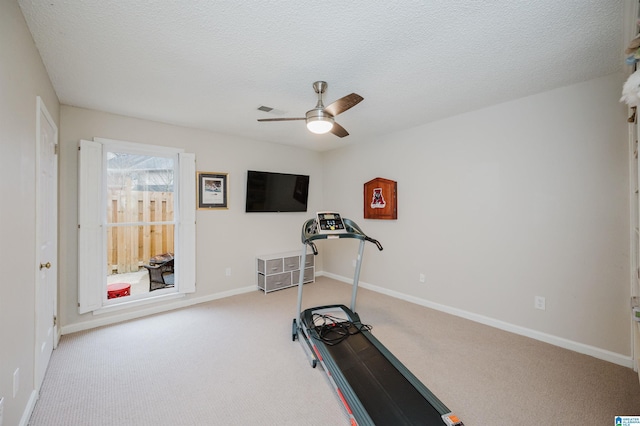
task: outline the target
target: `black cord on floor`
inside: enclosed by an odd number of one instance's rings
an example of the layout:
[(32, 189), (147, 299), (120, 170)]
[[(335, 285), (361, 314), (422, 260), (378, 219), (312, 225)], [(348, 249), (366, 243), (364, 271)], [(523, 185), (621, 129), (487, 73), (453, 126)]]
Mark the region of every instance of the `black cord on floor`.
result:
[(350, 336), (357, 334), (363, 331), (370, 331), (373, 326), (357, 323), (328, 315), (313, 314), (313, 323), (319, 339), (327, 345), (332, 346), (341, 342)]

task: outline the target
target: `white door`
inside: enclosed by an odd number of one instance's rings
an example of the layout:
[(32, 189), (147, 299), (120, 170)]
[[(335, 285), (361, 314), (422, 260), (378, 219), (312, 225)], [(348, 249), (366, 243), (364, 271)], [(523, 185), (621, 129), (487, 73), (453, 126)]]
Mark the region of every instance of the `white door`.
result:
[(36, 254), (37, 258), (36, 273), (36, 317), (35, 368), (34, 383), (36, 391), (40, 389), (51, 355), (52, 351), (57, 344), (57, 326), (56, 322), (57, 306), (57, 145), (58, 129), (39, 96), (37, 100), (36, 159)]

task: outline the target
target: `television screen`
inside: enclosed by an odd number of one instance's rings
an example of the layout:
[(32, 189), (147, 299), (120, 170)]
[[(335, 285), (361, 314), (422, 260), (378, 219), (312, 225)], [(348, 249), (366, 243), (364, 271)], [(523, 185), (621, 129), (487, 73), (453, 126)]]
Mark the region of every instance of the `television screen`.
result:
[(248, 170), (247, 178), (246, 207), (246, 212), (306, 212), (307, 208), (309, 181), (309, 175), (301, 175)]

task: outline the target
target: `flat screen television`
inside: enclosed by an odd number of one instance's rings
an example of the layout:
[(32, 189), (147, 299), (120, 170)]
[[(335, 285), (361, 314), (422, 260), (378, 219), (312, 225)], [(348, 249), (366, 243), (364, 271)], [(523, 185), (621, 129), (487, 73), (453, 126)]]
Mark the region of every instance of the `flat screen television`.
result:
[(309, 175), (302, 175), (249, 170), (247, 174), (246, 212), (306, 212), (307, 208), (309, 181)]

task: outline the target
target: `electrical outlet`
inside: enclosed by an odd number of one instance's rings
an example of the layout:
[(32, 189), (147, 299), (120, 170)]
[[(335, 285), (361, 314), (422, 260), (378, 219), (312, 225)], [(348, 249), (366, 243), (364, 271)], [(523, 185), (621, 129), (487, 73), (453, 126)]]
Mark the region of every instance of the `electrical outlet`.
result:
[(352, 266), (355, 267), (356, 267), (356, 263), (357, 263), (356, 259), (353, 259), (352, 262)]
[(534, 307), (535, 309), (544, 310), (542, 311), (546, 310), (546, 302), (545, 297), (539, 296), (535, 296), (534, 301)]
[(419, 282), (421, 283), (425, 283), (426, 281), (426, 277), (424, 273), (420, 273), (419, 276)]
[(227, 277), (231, 276), (231, 269), (232, 268), (228, 267), (225, 269), (225, 273)]

